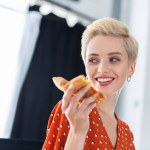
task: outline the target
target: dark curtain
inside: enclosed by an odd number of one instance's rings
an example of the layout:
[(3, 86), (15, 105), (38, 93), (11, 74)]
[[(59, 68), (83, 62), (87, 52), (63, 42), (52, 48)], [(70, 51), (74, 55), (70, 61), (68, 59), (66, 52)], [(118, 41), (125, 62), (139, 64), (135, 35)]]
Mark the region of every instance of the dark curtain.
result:
[(40, 140), (44, 140), (45, 138), (47, 122), (51, 111), (55, 104), (60, 100), (63, 93), (57, 89), (54, 85), (52, 81), (52, 76), (62, 76), (68, 79), (70, 79), (80, 74), (85, 74), (84, 70), (84, 66), (82, 60), (80, 56), (81, 46), (81, 36), (83, 32), (84, 28), (81, 24), (76, 24), (73, 28), (69, 28), (67, 24), (65, 19), (60, 18), (51, 13), (51, 14), (43, 17), (41, 21), (39, 37), (38, 37), (35, 49), (32, 60), (25, 79), (20, 93), (17, 108), (13, 126), (11, 136), (11, 138), (18, 138)]

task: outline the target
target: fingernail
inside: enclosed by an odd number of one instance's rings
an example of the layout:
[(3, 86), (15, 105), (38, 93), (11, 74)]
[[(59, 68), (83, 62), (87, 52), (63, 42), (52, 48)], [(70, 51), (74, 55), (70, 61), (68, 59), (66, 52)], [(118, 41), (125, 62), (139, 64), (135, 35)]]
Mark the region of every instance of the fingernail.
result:
[(72, 90), (75, 88), (73, 84), (72, 84), (68, 87)]
[(92, 86), (88, 85), (87, 84), (86, 89), (90, 89), (91, 87)]

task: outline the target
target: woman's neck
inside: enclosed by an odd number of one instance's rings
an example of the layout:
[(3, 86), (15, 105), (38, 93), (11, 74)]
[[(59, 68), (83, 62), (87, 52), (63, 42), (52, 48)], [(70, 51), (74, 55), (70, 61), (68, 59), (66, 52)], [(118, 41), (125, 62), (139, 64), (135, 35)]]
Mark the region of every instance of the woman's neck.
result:
[(115, 94), (102, 101), (98, 104), (97, 105), (96, 107), (99, 113), (111, 116), (114, 116), (115, 109), (117, 102), (118, 98), (118, 94)]

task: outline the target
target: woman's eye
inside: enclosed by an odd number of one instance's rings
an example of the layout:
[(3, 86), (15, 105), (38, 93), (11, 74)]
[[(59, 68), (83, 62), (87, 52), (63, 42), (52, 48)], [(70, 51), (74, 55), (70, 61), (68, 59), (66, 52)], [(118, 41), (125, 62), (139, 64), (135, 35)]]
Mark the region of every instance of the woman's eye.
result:
[(95, 59), (89, 59), (89, 62), (92, 63), (97, 63), (99, 61)]
[(115, 57), (111, 58), (110, 57), (110, 62), (116, 62), (120, 61), (120, 59)]

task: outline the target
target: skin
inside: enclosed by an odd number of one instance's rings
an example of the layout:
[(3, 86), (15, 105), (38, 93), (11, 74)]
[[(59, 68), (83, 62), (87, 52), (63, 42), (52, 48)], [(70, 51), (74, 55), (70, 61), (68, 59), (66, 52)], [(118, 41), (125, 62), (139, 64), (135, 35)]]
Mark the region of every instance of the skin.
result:
[[(87, 86), (82, 89), (74, 96), (72, 96), (74, 88), (72, 84), (64, 94), (62, 101), (62, 109), (66, 116), (70, 124), (70, 131), (66, 142), (65, 149), (83, 149), (86, 136), (87, 132), (89, 128), (89, 120), (88, 116), (93, 108), (96, 106), (112, 144), (115, 148), (117, 137), (117, 130), (116, 132), (117, 125), (117, 121), (114, 115), (115, 108), (119, 94), (126, 81), (128, 77), (133, 75), (135, 68), (135, 63), (129, 64), (128, 56), (121, 39), (116, 37), (99, 35), (90, 40), (87, 46), (85, 65), (87, 76), (90, 81), (92, 85), (96, 90), (104, 93), (108, 98), (97, 105), (93, 102), (97, 94), (95, 94), (87, 98), (79, 106), (78, 104), (79, 98), (80, 100), (87, 91), (91, 87)], [(111, 80), (107, 82), (99, 82), (104, 79)]]

